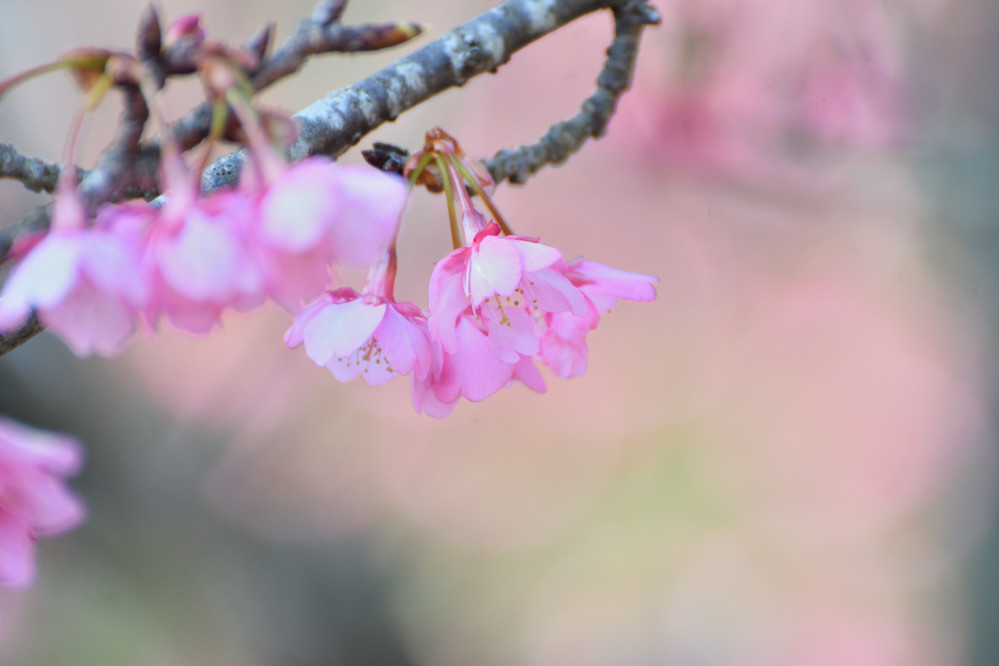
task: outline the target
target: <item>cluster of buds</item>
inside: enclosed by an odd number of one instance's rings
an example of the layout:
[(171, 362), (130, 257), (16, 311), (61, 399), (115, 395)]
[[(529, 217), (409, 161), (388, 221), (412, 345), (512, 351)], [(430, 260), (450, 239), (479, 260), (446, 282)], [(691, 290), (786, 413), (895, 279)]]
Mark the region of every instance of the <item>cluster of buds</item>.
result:
[[(409, 181), (446, 194), (454, 250), (436, 264), (429, 284), (429, 306), (425, 310), (410, 302), (396, 302), (393, 295), (397, 263), (394, 243), (386, 247), (382, 259), (372, 265), (361, 293), (347, 287), (331, 291), (299, 313), (284, 340), (291, 348), (303, 344), (309, 357), (344, 382), (359, 375), (371, 384), (381, 384), (400, 374), (410, 374), (415, 408), (438, 418), (448, 414), (460, 397), (476, 402), (517, 381), (541, 393), (547, 388), (535, 362), (540, 361), (560, 378), (582, 375), (587, 365), (586, 336), (620, 298), (646, 302), (655, 298), (654, 277), (621, 271), (582, 258), (567, 262), (560, 251), (533, 238), (513, 234), (489, 194), (494, 182), (482, 165), (468, 158), (454, 139), (438, 128), (428, 132), (424, 148), (410, 157), (403, 170)], [(478, 197), (489, 218), (473, 203), (472, 196)]]

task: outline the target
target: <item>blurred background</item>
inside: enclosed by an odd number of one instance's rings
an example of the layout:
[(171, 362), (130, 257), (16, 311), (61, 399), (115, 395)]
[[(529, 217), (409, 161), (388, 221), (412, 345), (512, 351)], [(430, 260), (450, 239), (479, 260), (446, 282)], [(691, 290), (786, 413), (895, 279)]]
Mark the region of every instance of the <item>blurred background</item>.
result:
[[(999, 524), (996, 513), (995, 350), (999, 308), (998, 87), (999, 5), (971, 0), (757, 0), (656, 0), (664, 24), (645, 33), (635, 80), (603, 138), (521, 187), (500, 186), (497, 197), (514, 229), (576, 255), (661, 278), (654, 304), (621, 303), (590, 336), (590, 370), (571, 382), (551, 379), (545, 396), (517, 386), (438, 421), (414, 413), (404, 380), (376, 389), (357, 382), (345, 386), (281, 341), (289, 319), (275, 308), (226, 319), (224, 331), (200, 341), (170, 333), (133, 341), (118, 360), (78, 359), (47, 333), (0, 360), (0, 412), (34, 425), (74, 433), (88, 445), (88, 467), (73, 483), (89, 506), (89, 521), (75, 532), (39, 543), (39, 581), (27, 592), (0, 591), (0, 664), (335, 664), (438, 665), (921, 666), (999, 663)], [(476, 156), (532, 141), (589, 95), (611, 36), (609, 15), (598, 12), (521, 51), (504, 68), (437, 97), (366, 138), (417, 148), (426, 129), (440, 124)], [(123, 0), (51, 3), (4, 0), (0, 36), (0, 76), (8, 76), (79, 44), (129, 48), (143, 3)], [(351, 3), (346, 21), (416, 20), (430, 26), (418, 42), (383, 54), (322, 57), (263, 95), (267, 104), (293, 110), (380, 68), (495, 4), (484, 0), (369, 1)], [(0, 137), (25, 153), (58, 161), (78, 97), (65, 76), (54, 75), (20, 87), (0, 104)], [(450, 249), (444, 201), (418, 192), (402, 224), (399, 295), (423, 305), (432, 264)], [(164, 20), (199, 10), (211, 36), (238, 41), (271, 19), (282, 39), (312, 8), (311, 0), (216, 2), (162, 0)], [(118, 112), (112, 99), (89, 127), (82, 161), (94, 160), (112, 135)], [(0, 181), (0, 223), (12, 222), (45, 199)], [(198, 95), (196, 83), (171, 90), (171, 109), (179, 117)]]

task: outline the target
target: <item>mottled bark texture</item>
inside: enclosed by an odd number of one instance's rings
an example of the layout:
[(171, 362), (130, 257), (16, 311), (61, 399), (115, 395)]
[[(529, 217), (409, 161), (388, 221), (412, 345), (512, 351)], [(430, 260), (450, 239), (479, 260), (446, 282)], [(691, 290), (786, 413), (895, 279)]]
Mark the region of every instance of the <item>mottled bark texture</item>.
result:
[[(460, 85), (478, 74), (497, 70), (517, 50), (577, 18), (598, 9), (609, 8), (615, 13), (615, 39), (608, 51), (608, 60), (598, 79), (598, 88), (574, 118), (556, 125), (537, 144), (512, 151), (502, 151), (487, 164), (497, 181), (507, 178), (518, 183), (545, 164), (562, 162), (588, 137), (601, 135), (619, 94), (629, 86), (641, 27), (658, 21), (657, 13), (642, 0), (509, 0), (370, 77), (327, 95), (295, 116), (300, 126), (300, 135), (288, 152), (293, 161), (319, 154), (338, 156), (372, 130), (442, 91)], [(237, 150), (213, 163), (203, 175), (202, 186), (206, 191), (235, 184), (245, 154)]]

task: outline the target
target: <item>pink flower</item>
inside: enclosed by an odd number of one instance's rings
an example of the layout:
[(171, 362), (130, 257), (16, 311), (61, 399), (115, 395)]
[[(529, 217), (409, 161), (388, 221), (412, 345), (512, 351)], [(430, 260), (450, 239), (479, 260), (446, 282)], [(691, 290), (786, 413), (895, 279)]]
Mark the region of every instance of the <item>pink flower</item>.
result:
[(360, 295), (349, 287), (333, 290), (299, 312), (285, 336), (285, 343), (293, 348), (304, 343), (307, 355), (318, 365), (328, 368), (338, 380), (346, 382), (360, 375), (371, 385), (382, 385), (398, 375), (412, 374), (421, 379), (430, 373), (433, 355), (425, 317), (416, 305), (406, 302), (396, 302), (392, 295), (395, 270), (395, 252), (390, 248), (384, 260), (372, 265), (365, 288)]
[(541, 336), (539, 357), (557, 377), (568, 378), (582, 375), (587, 367), (587, 347), (585, 336), (598, 325), (600, 316), (609, 312), (619, 298), (643, 302), (652, 301), (655, 297), (654, 284), (659, 281), (655, 277), (618, 270), (596, 262), (586, 261), (580, 258), (567, 264), (566, 276), (583, 294), (587, 303), (587, 315), (579, 316), (563, 312), (546, 316), (547, 329)]
[[(251, 232), (258, 261), (262, 267), (269, 295), (286, 309), (293, 310), (322, 291), (330, 281), (330, 264), (335, 260), (358, 266), (366, 265), (376, 260), (385, 247), (394, 241), (407, 190), (403, 180), (367, 168), (339, 165), (325, 158), (313, 157), (293, 165), (282, 171), (259, 195), (256, 226)], [(254, 187), (252, 180), (244, 179), (243, 189), (250, 190)]]
[(0, 295), (0, 331), (8, 332), (23, 324), (33, 310), (37, 312), (41, 323), (65, 341), (78, 356), (85, 356), (95, 352), (107, 356), (117, 353), (134, 330), (136, 314), (146, 297), (146, 288), (139, 276), (138, 258), (126, 241), (111, 230), (103, 228), (87, 228), (82, 203), (71, 181), (61, 181), (54, 202), (52, 230), (32, 248), (11, 273)]
[(466, 313), (460, 316), (455, 327), (455, 353), (451, 354), (440, 348), (436, 351), (440, 356), (439, 368), (424, 378), (413, 376), (412, 387), (413, 404), (415, 408), (437, 418), (446, 416), (460, 396), (472, 401), (481, 401), (517, 380), (541, 394), (546, 391), (546, 386), (531, 357), (519, 354), (515, 360), (505, 360), (497, 357), (490, 348), (487, 333), (477, 326), (473, 317)]
[(31, 428), (0, 416), (0, 583), (14, 587), (27, 587), (34, 579), (34, 543), (37, 538), (57, 535), (72, 529), (85, 518), (85, 510), (82, 504), (66, 487), (62, 479), (77, 472), (82, 464), (82, 451), (76, 440)]
[(419, 378), (430, 372), (432, 353), (425, 319), (417, 306), (407, 302), (398, 303), (381, 297), (359, 295), (350, 287), (332, 290), (299, 312), (285, 336), (285, 342), (291, 349), (304, 343), (307, 356), (318, 365), (328, 368), (339, 381), (347, 382), (360, 375), (371, 385), (382, 385), (396, 376), (412, 373)]
[(260, 304), (265, 300), (264, 280), (245, 240), (245, 223), (253, 215), (253, 201), (238, 189), (200, 197), (195, 180), (179, 156), (165, 152), (163, 159), (164, 180), (169, 188), (163, 210), (153, 218), (140, 242), (145, 244), (143, 275), (152, 288), (145, 315), (153, 323), (163, 314), (174, 326), (192, 333), (208, 333), (218, 322), (222, 312), (229, 307), (245, 311)]
[(437, 264), (431, 277), (430, 290), (430, 333), (450, 355), (457, 352), (456, 326), (459, 317), (469, 309), (481, 318), (487, 332), (489, 348), (496, 357), (513, 364), (523, 355), (532, 356), (539, 351), (539, 325), (546, 314), (568, 311), (577, 316), (585, 315), (587, 309), (584, 296), (564, 275), (564, 264), (560, 251), (530, 238), (519, 236), (498, 237), (499, 227), (493, 222), (476, 234), (472, 246), (456, 249)]

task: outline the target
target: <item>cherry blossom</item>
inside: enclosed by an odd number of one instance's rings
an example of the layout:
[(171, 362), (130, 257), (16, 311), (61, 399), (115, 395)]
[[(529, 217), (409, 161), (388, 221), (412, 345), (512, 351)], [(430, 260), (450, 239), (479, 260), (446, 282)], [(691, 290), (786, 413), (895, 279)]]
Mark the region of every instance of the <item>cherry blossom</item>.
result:
[[(516, 380), (541, 393), (547, 389), (534, 361), (541, 360), (560, 378), (582, 375), (587, 366), (586, 336), (619, 298), (641, 301), (653, 300), (655, 278), (623, 271), (580, 259), (567, 264), (559, 249), (540, 243), (539, 239), (512, 234), (489, 195), (493, 180), (485, 172), (481, 177), (453, 139), (440, 129), (428, 131), (425, 149), (410, 157), (409, 179), (445, 191), (452, 200), (448, 210), (455, 249), (436, 264), (430, 279), (428, 329), (434, 348), (433, 370), (424, 377), (413, 376), (412, 389), (414, 408), (439, 418), (448, 414), (460, 397), (479, 402)], [(490, 222), (476, 207), (466, 189), (466, 181), (494, 217)], [(418, 169), (434, 159), (438, 173), (426, 175)]]
[(413, 405), (418, 410), (439, 418), (447, 415), (459, 398), (463, 397), (472, 402), (481, 401), (514, 382), (519, 381), (538, 393), (544, 393), (547, 388), (531, 357), (526, 355), (519, 355), (513, 360), (505, 360), (497, 357), (490, 348), (488, 334), (477, 325), (473, 317), (466, 313), (459, 317), (455, 329), (455, 353), (448, 353), (441, 346), (436, 350), (440, 355), (439, 368), (425, 378), (413, 377), (412, 384)]
[(26, 587), (33, 582), (35, 570), (34, 543), (37, 538), (59, 535), (77, 526), (85, 518), (85, 510), (81, 502), (66, 488), (63, 478), (76, 473), (82, 464), (82, 448), (70, 437), (41, 431), (0, 416), (0, 583), (14, 587)]
[(546, 317), (546, 331), (541, 335), (539, 357), (556, 376), (563, 378), (575, 377), (583, 374), (587, 367), (587, 345), (585, 339), (586, 334), (597, 327), (600, 317), (611, 310), (619, 298), (642, 302), (652, 301), (655, 297), (654, 284), (659, 280), (654, 277), (615, 269), (599, 263), (580, 259), (568, 263), (566, 276), (584, 295), (587, 305), (587, 315), (578, 316), (565, 312), (550, 314)]
[[(330, 266), (334, 260), (361, 267), (376, 260), (383, 248), (394, 239), (408, 191), (402, 179), (359, 166), (341, 166), (326, 158), (312, 157), (281, 170), (266, 187), (261, 187), (256, 207), (256, 221), (254, 227), (248, 231), (271, 298), (287, 309), (293, 311), (322, 291), (330, 282)], [(256, 185), (251, 179), (244, 179), (243, 189), (251, 190)]]
[(190, 333), (205, 334), (217, 326), (222, 312), (229, 307), (245, 310), (261, 304), (265, 297), (263, 278), (244, 240), (242, 226), (252, 213), (251, 202), (239, 192), (225, 192), (199, 198), (190, 183), (177, 183), (176, 178), (167, 178), (179, 186), (169, 189), (166, 204), (146, 237), (146, 250), (144, 256), (144, 276), (151, 286), (151, 297), (146, 309), (147, 318), (154, 323), (162, 315), (175, 326)]
[(396, 302), (392, 296), (395, 270), (395, 251), (390, 249), (384, 259), (372, 265), (367, 283), (360, 294), (348, 287), (332, 290), (299, 312), (285, 336), (285, 343), (292, 348), (304, 344), (307, 356), (318, 365), (328, 368), (338, 380), (346, 382), (360, 375), (371, 385), (381, 385), (400, 375), (413, 374), (414, 378), (422, 379), (430, 373), (434, 357), (425, 317), (417, 306), (408, 302)]
[(54, 202), (52, 230), (27, 252), (26, 256), (15, 266), (0, 293), (0, 332), (8, 332), (22, 325), (33, 310), (37, 312), (40, 322), (63, 340), (79, 357), (97, 353), (107, 356), (117, 353), (134, 330), (136, 313), (147, 297), (145, 285), (139, 278), (138, 258), (124, 240), (107, 228), (87, 227), (82, 203), (70, 177), (61, 180)]
[(515, 363), (521, 355), (532, 356), (538, 352), (538, 325), (546, 314), (567, 311), (579, 317), (586, 314), (585, 298), (565, 276), (561, 252), (532, 238), (520, 236), (499, 237), (499, 227), (492, 222), (475, 235), (472, 245), (454, 251), (438, 263), (431, 277), (430, 292), (430, 331), (449, 354), (456, 351), (456, 324), (460, 315), (469, 309), (482, 319), (488, 334), (489, 347), (497, 357)]

